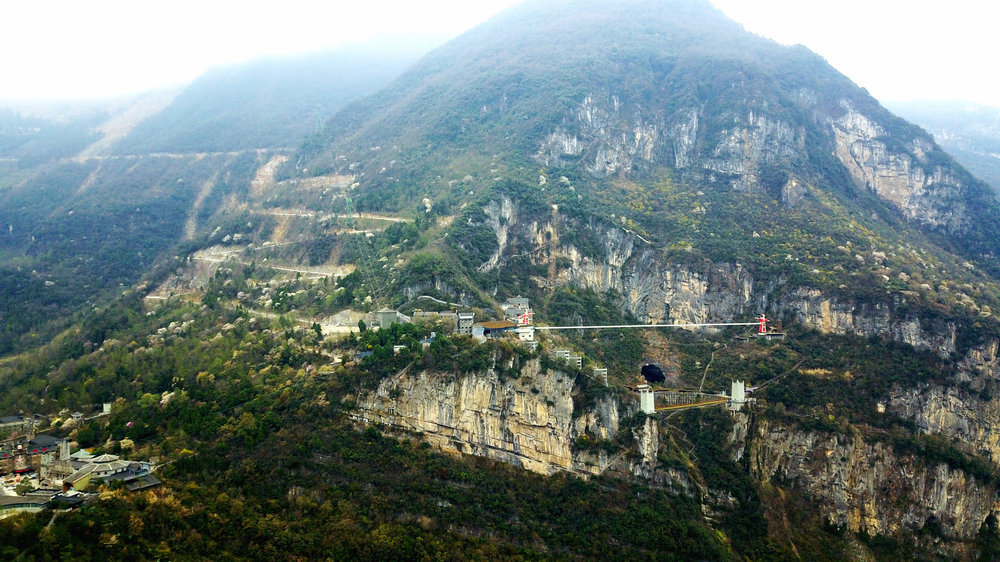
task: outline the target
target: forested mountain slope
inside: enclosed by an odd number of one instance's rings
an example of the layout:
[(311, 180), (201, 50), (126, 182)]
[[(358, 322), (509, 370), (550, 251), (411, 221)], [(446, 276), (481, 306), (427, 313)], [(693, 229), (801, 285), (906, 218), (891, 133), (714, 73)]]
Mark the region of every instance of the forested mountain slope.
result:
[[(562, 220), (567, 244), (542, 244), (550, 256), (569, 251), (568, 279), (587, 274), (586, 262), (622, 265), (622, 278), (595, 279), (595, 289), (620, 291), (642, 317), (645, 297), (629, 295), (629, 262), (662, 248), (655, 260), (663, 267), (706, 260), (740, 266), (769, 289), (745, 299), (745, 308), (764, 307), (774, 290), (794, 291), (804, 286), (863, 301), (892, 290), (917, 292), (926, 280), (928, 258), (947, 270), (949, 279), (986, 280), (981, 270), (995, 273), (1000, 209), (989, 188), (952, 161), (924, 131), (894, 116), (820, 58), (800, 47), (783, 47), (747, 33), (706, 4), (698, 2), (561, 3), (529, 1), (430, 54), (385, 91), (347, 107), (285, 164), (284, 177), (349, 178), (355, 206), (443, 217), (459, 215), (445, 244), (456, 250), (456, 258), (476, 273), (495, 270), (538, 248), (537, 238)], [(531, 292), (538, 284), (517, 277), (504, 283), (506, 292)], [(986, 305), (996, 305), (995, 283), (982, 285)], [(877, 255), (860, 264), (859, 250)]]
[[(293, 145), (350, 100), (381, 88), (431, 44), (429, 39), (397, 38), (381, 46), (354, 46), (307, 56), (257, 61), (238, 66), (214, 69), (178, 93), (142, 95), (127, 99), (52, 107), (26, 105), (0, 113), (0, 221), (6, 234), (0, 238), (0, 284), (6, 297), (0, 305), (0, 354), (33, 346), (57, 332), (81, 305), (94, 303), (122, 285), (130, 285), (179, 244), (195, 237), (196, 232), (242, 220), (232, 213), (257, 173), (274, 155), (270, 150)], [(243, 220), (231, 234), (256, 229), (254, 220)]]
[[(159, 260), (140, 284), (86, 309), (58, 338), (0, 364), (0, 408), (45, 411), (112, 402), (108, 420), (54, 429), (86, 446), (167, 458), (166, 489), (136, 496), (108, 488), (92, 510), (61, 516), (49, 532), (44, 514), (0, 525), (0, 538), (38, 555), (42, 543), (69, 557), (87, 544), (140, 557), (215, 555), (219, 557), (541, 557), (774, 558), (995, 557), (1000, 545), (1000, 386), (1000, 288), (997, 263), (1000, 205), (988, 187), (953, 161), (925, 131), (895, 116), (814, 53), (752, 36), (702, 0), (530, 0), (429, 53), (384, 89), (348, 105), (293, 151), (257, 151), (181, 159), (103, 160), (52, 168), (71, 180), (20, 184), (0, 194), (34, 219), (12, 231), (6, 246), (25, 264), (16, 274), (44, 283), (35, 261), (45, 255), (83, 272), (115, 239), (52, 216), (146, 217), (163, 202), (173, 201), (150, 250)], [(539, 347), (452, 335), (444, 317), (374, 329), (376, 311), (474, 311), (477, 320), (499, 318), (505, 297), (529, 297), (539, 327), (745, 322), (763, 313), (783, 324), (783, 341), (747, 338), (741, 329), (536, 331)], [(745, 380), (755, 401), (736, 413), (721, 406), (641, 413), (633, 387), (647, 364), (659, 365), (667, 387), (715, 394)], [(74, 203), (131, 194), (131, 184), (146, 185), (118, 208)], [(27, 193), (49, 188), (60, 204), (38, 205)], [(145, 252), (129, 271), (149, 267)]]
[(106, 118), (106, 113), (98, 107), (62, 118), (42, 117), (25, 114), (10, 108), (0, 107), (0, 163), (4, 167), (5, 184), (11, 180), (5, 178), (15, 170), (28, 168), (51, 160), (74, 155), (101, 136), (94, 128)]
[[(469, 162), (473, 156), (508, 158), (528, 157), (546, 167), (577, 169), (597, 177), (646, 172), (665, 165), (676, 168), (682, 177), (777, 195), (790, 175), (840, 192), (858, 188), (880, 194), (908, 218), (953, 233), (970, 233), (974, 217), (960, 214), (983, 196), (981, 186), (950, 161), (924, 132), (894, 116), (819, 57), (800, 47), (783, 47), (751, 35), (705, 4), (684, 2), (648, 2), (619, 8), (599, 2), (574, 5), (526, 3), (434, 52), (383, 92), (351, 106), (305, 147), (303, 157), (316, 153), (310, 174), (338, 167), (331, 159), (334, 154), (371, 166), (367, 176), (374, 176), (387, 163), (416, 149), (434, 148), (431, 165), (448, 158)], [(859, 174), (866, 167), (883, 168), (893, 176), (922, 174), (923, 191), (896, 193), (889, 177), (879, 182)], [(379, 193), (379, 177), (368, 177), (369, 191)], [(353, 151), (381, 147), (376, 157)], [(385, 188), (389, 201), (401, 190)], [(947, 176), (935, 179), (936, 169)], [(962, 197), (949, 197), (956, 188)]]

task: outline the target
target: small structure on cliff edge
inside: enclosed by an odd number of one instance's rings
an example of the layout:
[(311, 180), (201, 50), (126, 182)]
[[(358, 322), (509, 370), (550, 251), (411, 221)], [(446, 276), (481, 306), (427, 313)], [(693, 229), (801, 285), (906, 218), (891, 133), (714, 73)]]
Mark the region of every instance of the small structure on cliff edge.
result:
[(475, 322), (473, 313), (457, 313), (456, 332), (463, 335), (469, 335), (481, 342), (511, 338), (516, 340), (533, 351), (538, 347), (534, 337), (533, 313), (527, 298), (521, 297), (508, 298), (503, 305), (504, 319)]
[(458, 312), (458, 318), (456, 332), (461, 335), (473, 336), (473, 328), (475, 320), (475, 314), (472, 312)]
[(502, 321), (491, 321), (476, 323), (473, 327), (472, 336), (478, 341), (483, 342), (487, 340), (496, 340), (505, 338), (509, 333), (513, 334), (516, 327), (514, 323), (509, 321), (504, 320)]
[(554, 350), (551, 354), (554, 358), (564, 363), (568, 366), (572, 366), (578, 369), (582, 368), (583, 363), (582, 360), (582, 356), (574, 354), (569, 350)]
[(393, 323), (406, 324), (411, 323), (411, 318), (395, 310), (383, 309), (376, 312), (376, 315), (380, 329), (389, 329)]
[(761, 314), (758, 320), (758, 329), (754, 336), (755, 337), (769, 341), (772, 340), (783, 340), (785, 337), (785, 333), (780, 330), (780, 323), (777, 328), (769, 327), (768, 324), (771, 320), (767, 318), (765, 314)]
[(533, 324), (533, 313), (528, 298), (518, 296), (516, 297), (508, 298), (502, 306), (504, 313), (506, 319), (514, 323), (518, 326), (529, 326)]

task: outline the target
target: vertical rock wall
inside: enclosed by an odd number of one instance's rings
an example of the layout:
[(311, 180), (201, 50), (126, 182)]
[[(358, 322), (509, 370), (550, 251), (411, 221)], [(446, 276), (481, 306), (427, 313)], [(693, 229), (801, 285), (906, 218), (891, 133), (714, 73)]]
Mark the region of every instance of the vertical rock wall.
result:
[(428, 442), (444, 450), (459, 451), (492, 458), (544, 474), (566, 471), (588, 474), (603, 470), (609, 458), (574, 453), (572, 446), (575, 439), (586, 432), (601, 438), (612, 438), (619, 430), (619, 409), (616, 400), (603, 400), (591, 411), (574, 416), (572, 394), (574, 380), (563, 372), (541, 371), (538, 359), (526, 364), (518, 379), (500, 380), (496, 372), (462, 375), (423, 372), (385, 380), (376, 391), (359, 398), (359, 419), (367, 423), (381, 423), (422, 433)]
[(750, 470), (756, 479), (796, 488), (809, 495), (828, 522), (856, 533), (866, 533), (871, 536), (882, 535), (912, 536), (932, 521), (937, 522), (946, 536), (962, 540), (974, 539), (986, 518), (1000, 510), (1000, 499), (994, 484), (982, 482), (945, 464), (926, 464), (917, 458), (897, 455), (887, 443), (867, 439), (858, 434), (846, 435), (805, 431), (761, 418), (749, 439)]

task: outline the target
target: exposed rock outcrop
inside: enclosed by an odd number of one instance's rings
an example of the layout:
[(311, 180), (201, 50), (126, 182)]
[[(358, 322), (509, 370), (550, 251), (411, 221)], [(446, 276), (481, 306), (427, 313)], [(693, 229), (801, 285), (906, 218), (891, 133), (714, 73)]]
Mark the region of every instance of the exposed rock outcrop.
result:
[(616, 400), (603, 400), (591, 411), (574, 417), (572, 394), (574, 379), (561, 372), (542, 371), (538, 360), (532, 360), (522, 369), (520, 378), (501, 381), (496, 372), (458, 376), (427, 372), (408, 374), (384, 381), (376, 391), (359, 398), (359, 418), (368, 423), (381, 423), (420, 432), (429, 443), (445, 450), (462, 451), (503, 461), (536, 472), (546, 474), (563, 471), (591, 474), (601, 472), (611, 460), (604, 455), (575, 454), (572, 446), (575, 438), (585, 433), (606, 439), (614, 436), (619, 430), (619, 409)]
[(943, 435), (961, 444), (970, 452), (987, 456), (995, 463), (1000, 465), (1000, 367), (998, 363), (998, 349), (1000, 342), (994, 340), (971, 350), (960, 363), (956, 375), (959, 384), (947, 387), (937, 384), (895, 389), (888, 403), (888, 409), (906, 419), (913, 420), (922, 432)]
[[(621, 407), (615, 397), (604, 399), (585, 412), (574, 414), (572, 380), (562, 372), (542, 371), (538, 360), (527, 361), (519, 378), (503, 380), (493, 371), (461, 375), (424, 372), (400, 375), (382, 382), (376, 390), (359, 397), (357, 420), (415, 431), (431, 444), (442, 449), (493, 458), (543, 474), (571, 472), (585, 477), (610, 471), (628, 477), (636, 477), (708, 501), (717, 511), (728, 503), (696, 485), (686, 471), (659, 467), (657, 457), (660, 449), (659, 422), (652, 417), (633, 427), (623, 427)], [(955, 542), (947, 548), (960, 548), (962, 542), (975, 538), (983, 522), (1000, 510), (1000, 499), (995, 484), (978, 479), (960, 469), (896, 452), (888, 442), (856, 432), (834, 433), (803, 429), (759, 414), (735, 413), (729, 440), (731, 457), (738, 462), (745, 458), (752, 478), (808, 495), (825, 521), (854, 533), (906, 537), (927, 529)], [(582, 435), (611, 440), (621, 431), (632, 431), (632, 447), (613, 455), (576, 450), (572, 443)]]
[(736, 177), (731, 182), (732, 187), (739, 191), (756, 191), (766, 187), (781, 188), (781, 185), (771, 186), (762, 185), (764, 180), (761, 176), (769, 168), (798, 162), (804, 159), (805, 149), (805, 132), (782, 121), (771, 118), (759, 112), (750, 110), (747, 115), (733, 115), (734, 126), (724, 131), (720, 136), (720, 141), (711, 149), (711, 155), (704, 158), (702, 165), (704, 169)]
[(730, 182), (736, 190), (755, 191), (761, 187), (761, 173), (769, 167), (801, 161), (805, 154), (805, 131), (751, 109), (745, 114), (714, 116), (715, 120), (732, 124), (711, 139), (699, 138), (703, 110), (696, 107), (685, 108), (669, 116), (653, 109), (634, 104), (626, 104), (613, 95), (601, 96), (592, 94), (585, 97), (565, 127), (558, 127), (541, 140), (534, 159), (546, 166), (568, 166), (582, 159), (588, 172), (597, 177), (605, 177), (653, 164), (668, 164), (680, 169), (692, 168), (700, 174), (716, 173), (735, 178)]
[(955, 387), (929, 386), (923, 385), (918, 388), (898, 389), (891, 398), (888, 407), (903, 418), (913, 420), (921, 431), (946, 436), (967, 446), (971, 451), (988, 455), (994, 463), (1000, 464), (1000, 399), (994, 398), (986, 400)]
[(907, 152), (890, 150), (884, 140), (887, 136), (885, 128), (853, 108), (844, 100), (845, 113), (838, 118), (829, 120), (835, 139), (837, 157), (850, 173), (857, 185), (872, 191), (901, 211), (908, 219), (953, 233), (963, 232), (969, 228), (969, 218), (963, 197), (965, 191), (960, 181), (940, 166), (931, 165), (926, 155), (935, 149), (930, 139), (915, 138), (910, 141)]
[[(739, 263), (705, 263), (697, 268), (663, 261), (657, 249), (637, 235), (612, 224), (596, 221), (586, 225), (574, 224), (570, 228), (589, 229), (593, 238), (603, 241), (598, 255), (585, 254), (570, 243), (559, 243), (561, 230), (568, 219), (529, 222), (518, 216), (517, 204), (505, 198), (484, 207), (502, 249), (516, 244), (521, 254), (530, 254), (535, 264), (550, 266), (558, 260), (566, 265), (555, 271), (554, 277), (538, 282), (589, 288), (599, 293), (615, 292), (620, 295), (623, 309), (641, 321), (652, 323), (690, 323), (725, 322), (749, 318), (763, 312), (779, 317), (789, 317), (799, 324), (826, 333), (888, 338), (945, 355), (956, 352), (956, 325), (945, 322), (929, 327), (913, 316), (896, 314), (894, 300), (864, 304), (842, 301), (817, 289), (802, 287), (789, 291), (780, 290), (776, 282), (761, 284)], [(497, 254), (484, 267), (499, 261)]]
[[(745, 108), (706, 116), (704, 108), (688, 106), (669, 114), (640, 104), (624, 102), (612, 94), (586, 96), (566, 123), (540, 139), (535, 159), (544, 166), (566, 167), (582, 161), (587, 172), (599, 178), (646, 168), (653, 164), (666, 165), (712, 182), (722, 177), (737, 191), (773, 190), (787, 206), (796, 206), (805, 193), (799, 180), (772, 171), (804, 169), (809, 158), (806, 130), (768, 112), (768, 103), (747, 100)], [(875, 118), (858, 111), (848, 99), (840, 99), (838, 108), (818, 104), (816, 92), (802, 90), (796, 102), (817, 121), (826, 125), (836, 156), (858, 186), (871, 191), (902, 212), (906, 218), (920, 224), (951, 233), (965, 233), (970, 227), (970, 215), (965, 198), (967, 189), (954, 174), (928, 156), (938, 151), (930, 136), (913, 136), (904, 147), (890, 147), (885, 140), (899, 133), (890, 134)]]
[(748, 450), (751, 472), (759, 481), (775, 481), (782, 485), (793, 486), (808, 494), (830, 524), (872, 536), (881, 535), (911, 536), (932, 523), (946, 536), (963, 540), (975, 538), (986, 518), (1000, 509), (1000, 498), (994, 485), (977, 480), (961, 470), (951, 468), (945, 464), (928, 464), (914, 457), (897, 455), (887, 443), (868, 440), (860, 435), (830, 434), (801, 430), (768, 420), (760, 420), (756, 425)]
[(641, 107), (633, 106), (628, 108), (615, 96), (602, 99), (594, 95), (587, 95), (577, 109), (571, 126), (580, 133), (573, 135), (560, 127), (543, 139), (535, 158), (544, 165), (565, 166), (583, 157), (587, 171), (597, 177), (604, 177), (631, 170), (634, 164), (639, 162), (652, 163), (657, 152), (662, 149), (664, 125), (661, 119), (647, 117)]
[(937, 331), (928, 330), (916, 317), (899, 316), (895, 313), (891, 302), (866, 304), (852, 304), (844, 303), (815, 289), (799, 288), (775, 303), (774, 314), (781, 316), (790, 316), (803, 325), (811, 327), (823, 333), (845, 334), (866, 337), (878, 336), (909, 344), (918, 349), (927, 349), (945, 355), (956, 352), (956, 326), (950, 322), (937, 325)]
[(487, 222), (497, 238), (498, 248), (488, 261), (480, 266), (480, 270), (487, 271), (494, 269), (498, 266), (508, 245), (509, 231), (512, 223), (517, 217), (517, 209), (511, 199), (505, 197), (498, 201), (491, 202), (484, 208), (484, 212), (488, 218)]

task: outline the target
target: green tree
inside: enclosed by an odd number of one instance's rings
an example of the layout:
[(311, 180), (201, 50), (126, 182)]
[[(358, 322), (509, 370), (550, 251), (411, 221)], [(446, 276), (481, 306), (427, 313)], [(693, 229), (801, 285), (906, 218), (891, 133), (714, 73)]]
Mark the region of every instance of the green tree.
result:
[(35, 487), (31, 483), (30, 479), (26, 478), (22, 478), (15, 488), (15, 493), (20, 496), (24, 496), (28, 493), (35, 490)]

